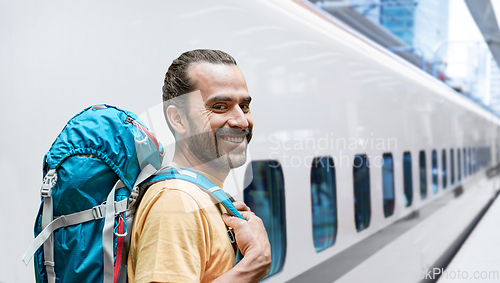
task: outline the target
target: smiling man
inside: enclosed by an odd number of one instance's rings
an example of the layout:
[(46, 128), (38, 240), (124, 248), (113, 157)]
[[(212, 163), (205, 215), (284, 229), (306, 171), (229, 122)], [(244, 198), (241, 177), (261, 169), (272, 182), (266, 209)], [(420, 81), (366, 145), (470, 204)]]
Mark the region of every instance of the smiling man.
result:
[[(211, 198), (194, 184), (179, 180), (169, 180), (154, 184), (146, 191), (136, 212), (128, 262), (129, 282), (257, 282), (267, 274), (271, 262), (270, 245), (262, 221), (242, 202), (235, 202), (235, 206), (246, 220), (229, 216), (222, 205), (214, 202)], [(232, 168), (240, 167), (246, 162), (247, 146), (252, 136), (253, 121), (250, 111), (251, 100), (244, 77), (233, 58), (225, 52), (214, 50), (192, 50), (184, 53), (173, 61), (167, 72), (163, 89), (164, 112), (166, 121), (176, 140), (176, 145), (173, 163), (200, 171), (220, 188)], [(237, 246), (245, 257), (235, 266), (235, 248), (228, 237), (227, 226), (234, 229)]]

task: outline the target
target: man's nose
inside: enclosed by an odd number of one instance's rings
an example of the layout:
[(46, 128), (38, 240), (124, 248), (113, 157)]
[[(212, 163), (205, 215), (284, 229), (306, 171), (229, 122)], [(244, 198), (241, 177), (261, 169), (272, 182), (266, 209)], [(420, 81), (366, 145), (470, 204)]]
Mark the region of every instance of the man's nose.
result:
[(249, 123), (245, 113), (243, 111), (238, 105), (232, 112), (231, 110), (231, 116), (229, 120), (228, 121), (228, 125), (233, 128), (238, 128), (243, 130), (249, 127)]

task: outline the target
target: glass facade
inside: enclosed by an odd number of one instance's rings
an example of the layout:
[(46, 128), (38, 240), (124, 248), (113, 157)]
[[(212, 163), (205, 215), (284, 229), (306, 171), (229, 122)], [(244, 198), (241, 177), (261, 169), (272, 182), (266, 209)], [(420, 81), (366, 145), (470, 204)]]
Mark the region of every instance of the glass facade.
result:
[(413, 46), (414, 37), (415, 17), (415, 12), (416, 2), (413, 0), (401, 0), (397, 1), (389, 0), (380, 0), (380, 24), (385, 27), (402, 40), (409, 45)]

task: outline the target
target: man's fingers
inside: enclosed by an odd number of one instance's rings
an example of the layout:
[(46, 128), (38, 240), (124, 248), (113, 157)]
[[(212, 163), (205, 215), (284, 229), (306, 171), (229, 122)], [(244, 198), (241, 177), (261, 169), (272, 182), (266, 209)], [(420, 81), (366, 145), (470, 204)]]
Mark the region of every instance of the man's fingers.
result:
[(235, 207), (238, 211), (250, 211), (250, 209), (244, 202), (240, 201), (237, 201), (233, 203)]
[(222, 218), (226, 225), (232, 228), (236, 229), (240, 224), (245, 222), (244, 220), (237, 217), (228, 215), (229, 214), (224, 213), (223, 215), (222, 213)]
[(255, 217), (255, 214), (253, 212), (249, 211), (240, 211), (240, 213), (244, 219), (248, 221), (253, 217)]

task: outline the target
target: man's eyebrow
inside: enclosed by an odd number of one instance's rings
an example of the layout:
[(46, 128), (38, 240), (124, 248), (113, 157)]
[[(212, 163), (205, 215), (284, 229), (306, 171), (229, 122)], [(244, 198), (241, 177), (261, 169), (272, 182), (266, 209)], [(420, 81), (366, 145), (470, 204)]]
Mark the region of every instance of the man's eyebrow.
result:
[[(214, 96), (206, 101), (207, 104), (214, 103), (212, 102), (225, 101), (233, 101), (233, 98), (226, 96)], [(249, 96), (244, 98), (243, 97), (243, 102), (249, 102), (253, 99)]]

